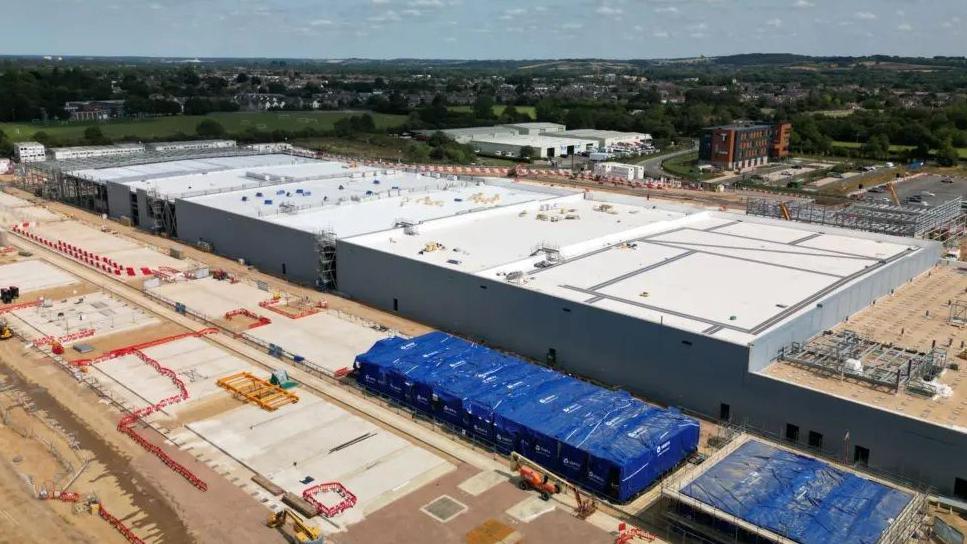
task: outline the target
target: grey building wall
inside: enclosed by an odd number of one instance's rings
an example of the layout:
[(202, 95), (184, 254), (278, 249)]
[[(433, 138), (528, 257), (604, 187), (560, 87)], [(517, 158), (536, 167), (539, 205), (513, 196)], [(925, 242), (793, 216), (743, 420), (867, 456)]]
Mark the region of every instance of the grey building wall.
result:
[(178, 199), (175, 204), (179, 239), (192, 244), (202, 240), (212, 243), (217, 254), (233, 258), (243, 258), (261, 271), (283, 277), (292, 281), (308, 285), (314, 285), (318, 274), (318, 260), (315, 237), (310, 233), (278, 225), (264, 221), (199, 205), (188, 200)]
[(848, 319), (853, 314), (875, 303), (878, 298), (888, 295), (896, 288), (928, 270), (937, 263), (941, 255), (942, 245), (930, 242), (902, 258), (889, 262), (878, 270), (845, 289), (840, 290), (813, 304), (810, 310), (782, 324), (757, 339), (751, 347), (749, 366), (750, 372), (762, 369), (775, 359), (780, 349), (794, 342), (801, 342)]
[(126, 185), (110, 181), (105, 182), (108, 206), (108, 213), (111, 218), (129, 217), (133, 220), (131, 206), (131, 189)]
[[(789, 422), (800, 426), (803, 444), (810, 429), (824, 434), (824, 451), (842, 459), (857, 444), (871, 449), (870, 466), (931, 484), (944, 493), (951, 493), (955, 475), (967, 479), (967, 434), (831, 396), (749, 372), (750, 359), (772, 352), (772, 342), (750, 347), (639, 320), (614, 312), (564, 300), (542, 293), (408, 259), (340, 240), (337, 244), (338, 290), (359, 301), (407, 316), (430, 325), (542, 361), (553, 347), (559, 368), (640, 394), (652, 400), (718, 418), (723, 403), (730, 406), (731, 419), (779, 435)], [(803, 340), (818, 332), (829, 319), (879, 292), (894, 274), (902, 278), (911, 272), (904, 266), (884, 267), (883, 277), (874, 277), (856, 293), (826, 308), (805, 315), (798, 331), (783, 331), (774, 348), (793, 334)], [(852, 436), (849, 445), (842, 440), (848, 430)]]

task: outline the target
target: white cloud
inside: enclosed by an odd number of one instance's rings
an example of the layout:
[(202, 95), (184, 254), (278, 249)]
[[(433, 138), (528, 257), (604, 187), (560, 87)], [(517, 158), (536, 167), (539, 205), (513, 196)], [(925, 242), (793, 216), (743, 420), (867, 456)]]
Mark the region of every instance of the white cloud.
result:
[(326, 19), (316, 19), (309, 22), (310, 27), (311, 26), (325, 26), (334, 25), (333, 21)]
[(408, 4), (412, 7), (433, 7), (435, 8), (442, 7), (446, 4), (441, 0), (411, 0)]
[(420, 10), (416, 9), (405, 9), (401, 11), (402, 14), (411, 17), (419, 17), (422, 13)]
[(596, 10), (597, 14), (608, 16), (617, 16), (623, 14), (623, 9), (606, 5), (600, 5)]
[(782, 26), (783, 22), (781, 19), (777, 18), (773, 18), (766, 21), (765, 24), (769, 26), (775, 27), (777, 28)]
[(913, 30), (913, 28), (909, 23), (903, 22), (905, 23), (902, 23), (897, 26), (897, 30), (908, 32)]
[(678, 7), (672, 6), (668, 6), (664, 7), (660, 7), (653, 10), (657, 13), (678, 13), (679, 11)]
[(809, 0), (798, 0), (794, 3), (794, 7), (801, 8), (808, 8), (815, 7), (815, 3)]
[(563, 30), (577, 30), (582, 29), (584, 25), (578, 22), (567, 22), (562, 24), (560, 28)]
[(372, 0), (370, 1), (374, 4), (387, 4), (391, 2), (391, 0)]
[(671, 37), (667, 31), (655, 31), (652, 35), (653, 37), (663, 39)]
[(854, 17), (863, 20), (873, 20), (877, 19), (877, 15), (871, 12), (865, 11), (855, 12)]
[(400, 14), (393, 10), (388, 10), (383, 13), (379, 15), (371, 16), (366, 19), (371, 22), (375, 22), (400, 21), (401, 19)]

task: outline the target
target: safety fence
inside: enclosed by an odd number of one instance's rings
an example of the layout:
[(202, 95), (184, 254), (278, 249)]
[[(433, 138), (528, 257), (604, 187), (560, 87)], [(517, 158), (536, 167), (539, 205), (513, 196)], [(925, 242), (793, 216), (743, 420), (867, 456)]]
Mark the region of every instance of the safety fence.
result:
[(89, 267), (109, 275), (134, 277), (140, 273), (143, 277), (155, 274), (149, 267), (137, 267), (118, 262), (110, 257), (90, 251), (62, 240), (53, 240), (30, 231), (30, 223), (20, 223), (11, 227), (11, 231), (33, 242), (46, 247)]

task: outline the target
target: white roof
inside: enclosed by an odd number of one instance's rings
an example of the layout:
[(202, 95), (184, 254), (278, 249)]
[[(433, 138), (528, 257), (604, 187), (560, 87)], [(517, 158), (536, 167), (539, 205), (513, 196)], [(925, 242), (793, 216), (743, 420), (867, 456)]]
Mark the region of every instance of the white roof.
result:
[(565, 125), (560, 124), (556, 123), (546, 122), (525, 122), (523, 123), (517, 123), (502, 125), (503, 126), (514, 128), (535, 129), (540, 129), (557, 128), (564, 129)]
[(341, 237), (394, 228), (400, 219), (416, 224), (430, 220), (487, 208), (499, 207), (541, 199), (556, 198), (564, 191), (548, 191), (496, 180), (491, 183), (461, 181), (415, 173), (395, 172), (386, 173), (368, 172), (352, 178), (342, 177), (277, 185), (188, 198), (190, 202), (249, 217), (259, 217), (268, 222), (310, 232), (329, 230)]
[(488, 135), (476, 136), (472, 138), (471, 142), (479, 142), (518, 146), (530, 146), (540, 148), (552, 147), (573, 146), (582, 144), (589, 145), (596, 145), (597, 141), (589, 139), (583, 141), (576, 138), (564, 138), (553, 136), (554, 132), (552, 135)]
[(213, 191), (258, 184), (257, 180), (246, 177), (248, 172), (288, 175), (302, 177), (313, 174), (328, 175), (348, 170), (346, 164), (330, 161), (320, 161), (283, 154), (258, 155), (202, 158), (150, 163), (126, 166), (72, 171), (72, 175), (97, 181), (110, 181), (127, 184), (134, 190), (140, 188), (155, 190), (166, 196), (176, 196), (189, 191), (209, 190)]
[[(884, 262), (917, 250), (896, 239), (862, 233), (824, 234), (803, 224), (795, 226), (741, 215), (674, 207), (605, 203), (576, 195), (433, 221), (421, 226), (417, 235), (407, 235), (399, 229), (352, 238), (351, 243), (499, 281), (515, 276), (520, 287), (544, 292), (569, 301), (589, 305), (742, 344), (753, 341), (757, 336), (805, 309), (804, 302), (821, 297), (878, 268)], [(542, 247), (559, 252), (560, 262), (546, 267), (552, 256)], [(442, 244), (443, 250), (426, 251), (428, 244)]]
[(649, 135), (635, 132), (626, 132), (592, 129), (575, 129), (573, 130), (567, 130), (556, 134), (557, 136), (566, 137), (588, 138), (599, 139), (620, 139), (624, 140), (637, 139), (647, 139)]

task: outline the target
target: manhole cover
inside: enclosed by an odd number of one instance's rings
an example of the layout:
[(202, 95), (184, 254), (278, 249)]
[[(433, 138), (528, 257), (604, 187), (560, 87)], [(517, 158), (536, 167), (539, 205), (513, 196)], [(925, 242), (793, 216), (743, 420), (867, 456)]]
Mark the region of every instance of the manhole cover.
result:
[(421, 507), (421, 511), (441, 522), (445, 523), (467, 510), (467, 506), (446, 495), (444, 495)]

